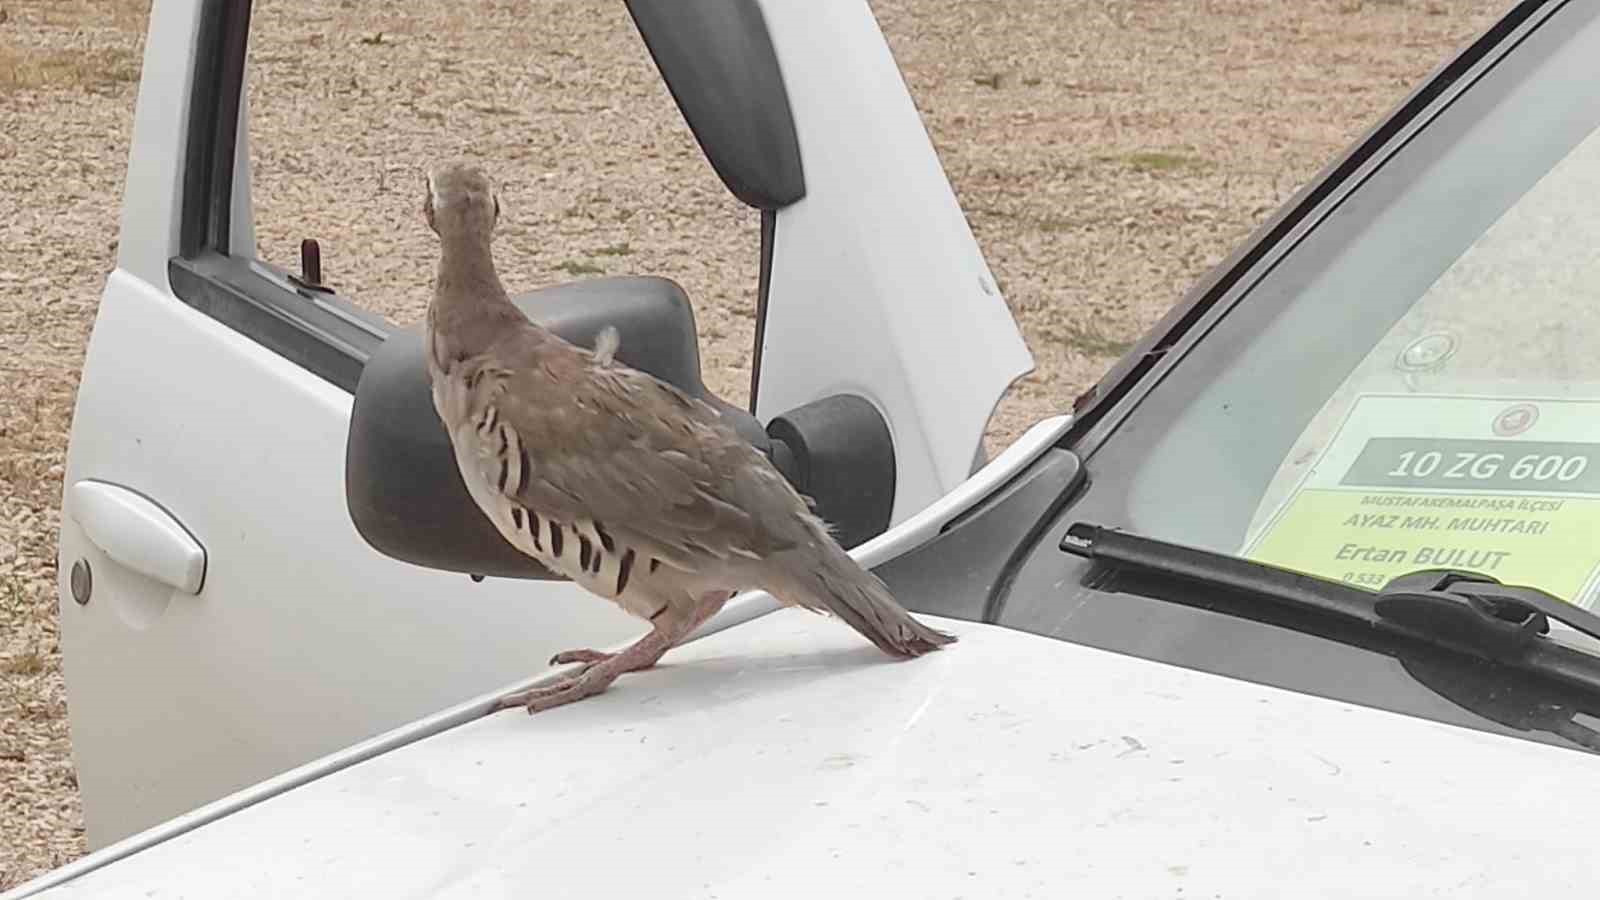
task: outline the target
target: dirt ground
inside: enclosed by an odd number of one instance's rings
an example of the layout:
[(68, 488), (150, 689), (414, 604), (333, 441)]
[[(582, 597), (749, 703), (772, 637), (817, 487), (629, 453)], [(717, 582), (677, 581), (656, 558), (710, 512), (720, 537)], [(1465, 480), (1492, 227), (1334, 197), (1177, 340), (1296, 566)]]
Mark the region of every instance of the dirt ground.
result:
[[(1239, 239), (1439, 61), (1510, 4), (1505, 0), (874, 0), (873, 4), (965, 210), (1037, 360), (1037, 371), (1014, 388), (990, 427), (990, 446), (1001, 446), (1037, 418), (1059, 411)], [(677, 279), (696, 301), (708, 385), (736, 402), (747, 389), (757, 257), (756, 216), (729, 197), (700, 154), (617, 0), (371, 4), (257, 0), (250, 91), (258, 228), (262, 256), (292, 266), (300, 237), (322, 239), (326, 279), (356, 300), (404, 322), (422, 314), (433, 249), (417, 216), (418, 166), (458, 152), (483, 160), (502, 184), (508, 207), (498, 248), (507, 282), (520, 289), (596, 273), (654, 273)], [(112, 257), (149, 0), (0, 0), (0, 508), (0, 890), (82, 854), (81, 814), (69, 748), (55, 611), (55, 541), (66, 433), (95, 304)]]

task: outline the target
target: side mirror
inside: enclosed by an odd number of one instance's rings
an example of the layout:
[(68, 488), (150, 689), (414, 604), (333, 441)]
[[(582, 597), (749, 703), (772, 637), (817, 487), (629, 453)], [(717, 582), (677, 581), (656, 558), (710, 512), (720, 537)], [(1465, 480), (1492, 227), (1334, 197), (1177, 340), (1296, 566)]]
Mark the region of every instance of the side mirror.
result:
[[(573, 343), (590, 348), (603, 327), (616, 326), (621, 340), (617, 358), (716, 406), (742, 436), (767, 455), (792, 483), (815, 501), (817, 513), (832, 523), (848, 548), (886, 529), (894, 498), (894, 453), (890, 429), (874, 405), (856, 396), (831, 396), (778, 416), (765, 429), (753, 415), (714, 396), (702, 382), (693, 310), (683, 290), (670, 279), (621, 275), (562, 284), (512, 297), (525, 313)], [(388, 556), (421, 566), (482, 576), (546, 579), (558, 577), (507, 543), (471, 499), (462, 480), (446, 434), (432, 406), (420, 325), (394, 332), (366, 364), (356, 389), (348, 435), (345, 478), (347, 507), (358, 531), (371, 546)]]

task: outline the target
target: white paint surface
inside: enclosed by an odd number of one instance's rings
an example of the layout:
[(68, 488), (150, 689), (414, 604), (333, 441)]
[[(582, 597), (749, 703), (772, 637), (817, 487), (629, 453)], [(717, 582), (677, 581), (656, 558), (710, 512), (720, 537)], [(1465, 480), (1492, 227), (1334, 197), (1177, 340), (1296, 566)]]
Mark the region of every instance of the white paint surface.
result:
[(1600, 761), (1589, 755), (1260, 686), (987, 626), (930, 619), (961, 634), (958, 645), (916, 661), (892, 663), (841, 624), (799, 611), (784, 611), (678, 649), (656, 670), (627, 676), (604, 695), (531, 718), (518, 711), (485, 717), (339, 772), (68, 882), (43, 897), (796, 897), (1587, 897), (1594, 887), (1589, 792), (1600, 785)]

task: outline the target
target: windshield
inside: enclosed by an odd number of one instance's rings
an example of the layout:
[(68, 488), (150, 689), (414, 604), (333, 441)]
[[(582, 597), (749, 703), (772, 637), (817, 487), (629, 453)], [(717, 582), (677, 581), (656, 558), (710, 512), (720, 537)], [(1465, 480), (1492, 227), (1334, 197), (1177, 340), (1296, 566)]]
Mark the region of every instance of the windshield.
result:
[(1163, 539), (1257, 559), (1374, 588), (1402, 572), (1431, 567), (1471, 568), (1506, 582), (1531, 584), (1590, 608), (1600, 602), (1600, 351), (1600, 71), (1600, 29), (1593, 4), (1569, 4), (1383, 165), (1251, 291), (1087, 458), (1091, 482), (1115, 487), (1118, 498), (1085, 496), (1075, 517), (1096, 518)]

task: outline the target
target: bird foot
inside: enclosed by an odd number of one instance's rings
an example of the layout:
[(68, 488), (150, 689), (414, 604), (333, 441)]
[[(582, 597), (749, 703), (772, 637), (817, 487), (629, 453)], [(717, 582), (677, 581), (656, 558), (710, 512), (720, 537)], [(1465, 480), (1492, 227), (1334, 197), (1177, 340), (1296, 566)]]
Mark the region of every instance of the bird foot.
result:
[(506, 696), (498, 701), (494, 712), (522, 706), (531, 714), (568, 704), (604, 692), (623, 671), (613, 667), (602, 672), (601, 668), (608, 661), (589, 663), (577, 673), (563, 677), (555, 682)]
[(532, 714), (577, 701), (604, 692), (616, 678), (625, 673), (651, 668), (671, 645), (676, 635), (655, 630), (621, 652), (609, 653), (588, 649), (563, 651), (552, 657), (551, 664), (582, 663), (580, 668), (549, 684), (541, 685), (503, 697), (495, 705), (492, 712), (521, 706)]

